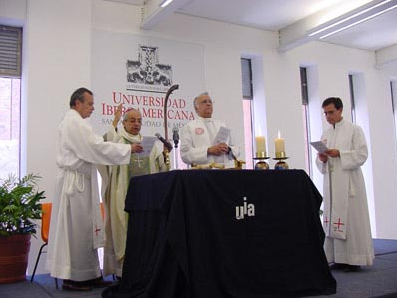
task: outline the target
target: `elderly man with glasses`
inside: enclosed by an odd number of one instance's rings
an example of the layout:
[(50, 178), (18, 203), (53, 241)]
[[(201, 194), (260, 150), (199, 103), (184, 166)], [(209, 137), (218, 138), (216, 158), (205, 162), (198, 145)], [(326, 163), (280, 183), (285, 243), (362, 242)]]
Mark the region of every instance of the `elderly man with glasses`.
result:
[(193, 166), (200, 165), (218, 164), (227, 167), (234, 167), (233, 159), (239, 155), (239, 147), (234, 145), (230, 131), (224, 123), (218, 120), (212, 119), (213, 107), (213, 102), (209, 94), (206, 92), (197, 96), (194, 100), (194, 107), (198, 117), (184, 126), (181, 132), (181, 145), (180, 150), (182, 159), (185, 163)]

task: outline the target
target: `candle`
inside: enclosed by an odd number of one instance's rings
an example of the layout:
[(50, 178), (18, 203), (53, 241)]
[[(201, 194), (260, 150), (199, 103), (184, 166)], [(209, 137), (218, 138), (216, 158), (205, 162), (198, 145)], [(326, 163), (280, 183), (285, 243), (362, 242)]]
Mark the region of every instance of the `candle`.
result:
[(275, 147), (276, 157), (283, 157), (285, 154), (285, 146), (284, 139), (280, 137), (280, 132), (278, 132), (278, 136), (275, 140)]
[(256, 145), (256, 150), (257, 154), (259, 154), (263, 152), (264, 152), (266, 156), (266, 144), (265, 137), (263, 136), (257, 136), (255, 137)]

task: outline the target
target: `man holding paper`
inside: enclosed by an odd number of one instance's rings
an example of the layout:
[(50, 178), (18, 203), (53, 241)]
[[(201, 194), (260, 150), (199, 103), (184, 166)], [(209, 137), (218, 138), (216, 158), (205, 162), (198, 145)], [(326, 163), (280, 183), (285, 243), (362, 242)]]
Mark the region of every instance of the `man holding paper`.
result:
[(324, 247), (328, 261), (335, 263), (329, 268), (337, 270), (342, 270), (350, 272), (359, 270), (361, 266), (372, 266), (374, 254), (364, 180), (361, 168), (368, 156), (368, 151), (364, 133), (360, 127), (344, 120), (342, 116), (343, 104), (340, 98), (330, 97), (325, 100), (322, 105), (327, 122), (332, 125), (322, 134), (321, 141), (328, 147), (319, 153), (316, 162), (319, 169), (324, 175), (324, 202), (323, 225), (326, 236)]
[(105, 228), (106, 236), (106, 241), (104, 255), (104, 275), (114, 274), (121, 277), (125, 251), (128, 219), (128, 214), (124, 211), (125, 199), (131, 177), (146, 174), (155, 173), (166, 169), (162, 152), (156, 145), (157, 137), (143, 137), (140, 133), (142, 122), (142, 118), (141, 114), (138, 110), (131, 108), (124, 115), (121, 127), (117, 127), (121, 117), (122, 109), (122, 105), (119, 105), (115, 113), (115, 117), (111, 127), (104, 138), (108, 141), (126, 144), (131, 144), (132, 152), (129, 165), (113, 166), (109, 169), (108, 178), (103, 181), (106, 192), (104, 200), (106, 211), (106, 224)]
[(239, 147), (234, 145), (232, 141), (230, 131), (223, 122), (212, 118), (213, 108), (213, 101), (207, 92), (201, 94), (194, 99), (194, 107), (198, 117), (184, 126), (181, 132), (181, 145), (180, 150), (182, 159), (186, 164), (195, 165), (203, 165), (215, 163), (229, 167), (234, 167), (233, 159), (239, 156)]

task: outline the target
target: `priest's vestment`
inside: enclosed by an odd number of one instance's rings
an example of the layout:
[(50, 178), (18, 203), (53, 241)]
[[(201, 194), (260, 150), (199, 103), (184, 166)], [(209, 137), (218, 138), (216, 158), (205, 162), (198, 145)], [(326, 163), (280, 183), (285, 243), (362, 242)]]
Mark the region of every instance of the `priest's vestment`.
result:
[[(124, 211), (125, 201), (130, 179), (135, 176), (146, 174), (156, 173), (165, 169), (164, 158), (160, 149), (156, 145), (160, 142), (157, 142), (148, 156), (142, 157), (138, 154), (132, 152), (130, 162), (128, 165), (115, 166), (109, 167), (108, 178), (102, 182), (107, 185), (104, 199), (106, 210), (106, 223), (105, 227), (106, 237), (106, 241), (104, 253), (104, 275), (114, 274), (122, 277), (122, 268), (126, 246), (126, 242), (128, 222), (128, 214)], [(132, 135), (125, 131), (123, 127), (119, 127), (117, 134), (113, 126), (107, 132), (105, 139), (109, 141), (124, 144), (140, 143), (142, 140), (142, 135)]]
[[(225, 165), (225, 167), (234, 167), (234, 162), (231, 154), (224, 154), (220, 156), (210, 155), (207, 154), (207, 149), (215, 144), (214, 144), (217, 134), (221, 127), (228, 127), (222, 122), (212, 118), (203, 118), (197, 115), (197, 118), (184, 126), (181, 131), (181, 143), (180, 152), (182, 160), (187, 164), (204, 165), (214, 163)], [(239, 156), (240, 152), (239, 146), (236, 146), (233, 142), (230, 133), (225, 143), (231, 148), (231, 152), (237, 157)]]
[(126, 164), (130, 161), (131, 149), (130, 145), (105, 142), (101, 136), (96, 135), (87, 120), (83, 119), (77, 111), (70, 109), (65, 115), (57, 130), (56, 162), (59, 169), (52, 209), (52, 213), (50, 226), (49, 245), (47, 260), (47, 268), (50, 272), (51, 276), (63, 279), (70, 279), (76, 281), (83, 281), (93, 279), (101, 276), (98, 259), (97, 248), (104, 245), (104, 233), (103, 222), (100, 211), (100, 206), (96, 164), (112, 165), (117, 164)]
[(328, 156), (328, 160), (325, 164), (317, 158), (316, 163), (319, 169), (324, 175), (324, 202), (323, 225), (326, 235), (324, 247), (328, 261), (353, 265), (372, 265), (374, 256), (364, 178), (361, 169), (368, 156), (368, 151), (364, 133), (360, 127), (342, 119), (342, 120), (326, 130), (322, 135), (321, 139), (329, 149), (338, 149), (340, 152), (340, 157), (334, 158)]

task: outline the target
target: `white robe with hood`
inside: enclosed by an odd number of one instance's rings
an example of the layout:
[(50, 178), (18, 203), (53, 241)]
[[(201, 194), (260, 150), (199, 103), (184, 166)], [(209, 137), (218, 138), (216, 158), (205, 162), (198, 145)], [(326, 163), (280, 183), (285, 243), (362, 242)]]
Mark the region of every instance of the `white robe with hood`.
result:
[(331, 127), (324, 132), (321, 139), (329, 149), (338, 149), (340, 152), (340, 157), (334, 158), (328, 157), (328, 161), (324, 163), (317, 158), (316, 163), (319, 169), (324, 175), (324, 202), (323, 225), (326, 235), (324, 247), (328, 261), (353, 265), (372, 265), (374, 257), (373, 243), (372, 241), (369, 217), (365, 185), (361, 167), (367, 159), (368, 151), (364, 133), (360, 127), (342, 119), (341, 121), (335, 124), (335, 127)]
[(70, 279), (76, 281), (83, 281), (93, 279), (101, 276), (98, 257), (97, 248), (104, 245), (104, 234), (103, 221), (101, 216), (96, 164), (112, 165), (129, 163), (131, 152), (131, 145), (106, 143), (101, 136), (96, 135), (88, 121), (83, 119), (77, 111), (70, 109), (58, 127), (57, 134), (56, 160), (59, 170), (53, 203), (50, 227), (49, 244), (47, 260), (47, 268), (50, 272), (51, 276), (63, 279)]

